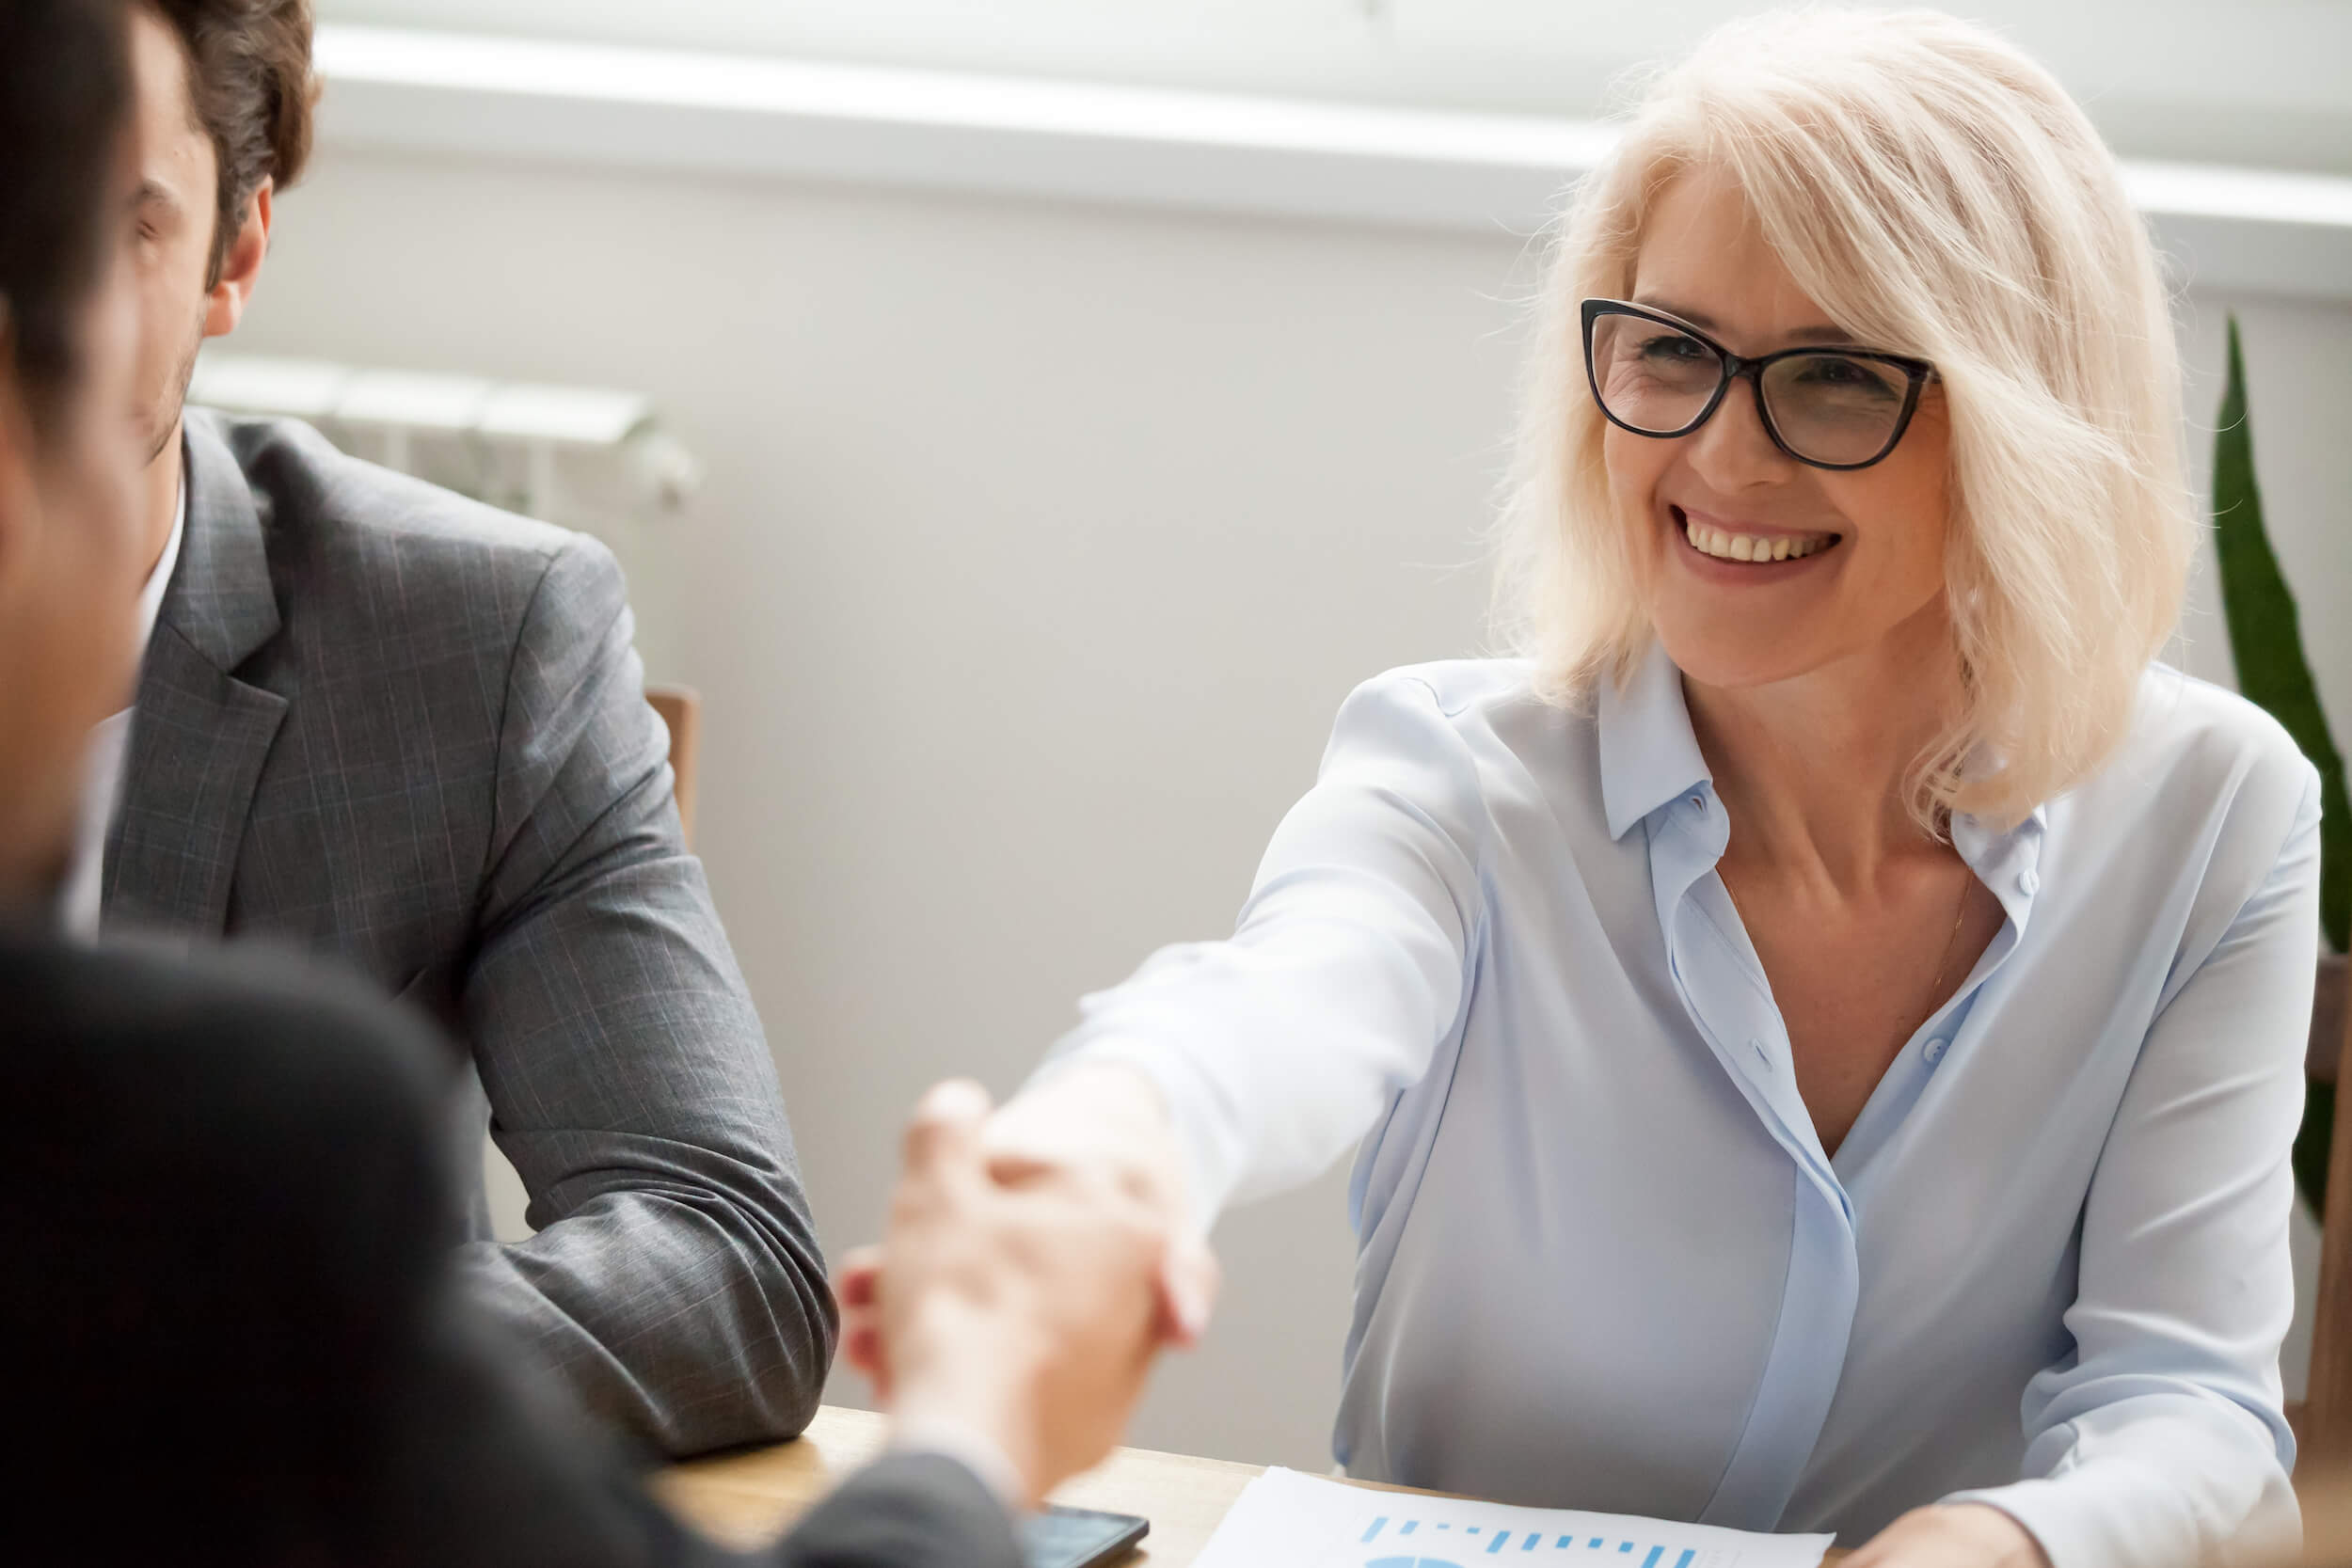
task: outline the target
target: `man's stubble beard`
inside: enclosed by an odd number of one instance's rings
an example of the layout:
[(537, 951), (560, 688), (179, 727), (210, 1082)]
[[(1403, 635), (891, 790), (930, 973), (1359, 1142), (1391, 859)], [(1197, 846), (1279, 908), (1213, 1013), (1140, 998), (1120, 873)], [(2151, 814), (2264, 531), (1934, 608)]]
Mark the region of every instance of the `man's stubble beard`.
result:
[(196, 320), (180, 364), (164, 396), (152, 410), (145, 464), (151, 466), (164, 454), (178, 429), (196, 362), (205, 338), (205, 312), (200, 311)]

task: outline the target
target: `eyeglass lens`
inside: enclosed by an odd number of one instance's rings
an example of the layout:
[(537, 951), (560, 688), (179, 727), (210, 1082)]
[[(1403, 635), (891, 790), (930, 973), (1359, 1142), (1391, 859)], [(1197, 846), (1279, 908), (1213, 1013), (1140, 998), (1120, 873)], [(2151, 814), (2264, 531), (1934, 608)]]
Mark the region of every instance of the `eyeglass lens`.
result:
[[(1883, 453), (1899, 431), (1909, 393), (1908, 378), (1898, 367), (1844, 354), (1820, 351), (1776, 359), (1761, 372), (1761, 392), (1772, 424), (1790, 450), (1812, 461), (1839, 466), (1867, 463)], [(1595, 383), (1603, 406), (1613, 418), (1644, 434), (1675, 436), (1692, 429), (1724, 383), (1725, 362), (1709, 344), (1661, 323), (1620, 313), (1603, 313), (1593, 321), (1591, 350)]]

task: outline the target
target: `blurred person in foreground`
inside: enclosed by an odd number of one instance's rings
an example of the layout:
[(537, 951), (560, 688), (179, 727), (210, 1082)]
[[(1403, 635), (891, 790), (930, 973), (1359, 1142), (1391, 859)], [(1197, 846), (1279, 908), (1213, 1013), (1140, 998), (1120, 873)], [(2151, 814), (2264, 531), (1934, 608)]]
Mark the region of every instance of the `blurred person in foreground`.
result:
[(1350, 1206), (1359, 1249), (1334, 1449), (1354, 1477), (1763, 1530), (1835, 1530), (1857, 1568), (2145, 1568), (2290, 1549), (2297, 1525), (2278, 1353), (2293, 1309), (2287, 1228), (2317, 933), (2319, 781), (2280, 725), (2248, 703), (2153, 661), (2178, 622), (2196, 533), (2172, 320), (2151, 242), (2096, 132), (2051, 75), (1991, 32), (1933, 12), (1808, 8), (1731, 24), (1655, 83), (1576, 196), (1555, 244), (1506, 522), (1501, 606), (1523, 657), (1403, 668), (1364, 684), (1343, 705), (1315, 784), (1278, 829), (1232, 939), (1169, 949), (1084, 1007), (1083, 1024), (992, 1130), (992, 1146), (1151, 1189), (1173, 1222), (1304, 1182), (1357, 1144)]
[[(138, 194), (127, 216), (140, 311), (134, 405), (145, 458), (137, 515), (141, 666), (97, 727), (58, 917), (72, 934), (271, 941), (331, 957), (432, 1015), (469, 1062), (450, 1131), (472, 1196), (458, 1264), (470, 1291), (540, 1349), (590, 1407), (671, 1454), (795, 1433), (816, 1406), (834, 1345), (834, 1306), (762, 1027), (676, 816), (663, 727), (646, 704), (621, 573), (603, 546), (346, 457), (299, 422), (230, 419), (182, 405), (199, 346), (236, 328), (264, 269), (278, 197), (302, 173), (313, 133), (310, 0), (144, 0), (130, 12)], [(485, 1122), (529, 1190), (532, 1237), (509, 1245), (494, 1240), (477, 1176)]]
[(1133, 1403), (1162, 1330), (1155, 1278), (1169, 1238), (1141, 1200), (1047, 1169), (991, 1175), (979, 1141), (989, 1103), (976, 1085), (944, 1085), (917, 1110), (880, 1273), (862, 1275), (897, 1450), (850, 1480), (774, 1549), (744, 1559), (709, 1547), (650, 1501), (615, 1446), (463, 1277), (450, 1243), (458, 1211), (438, 1133), (453, 1062), (421, 1022), (346, 981), (320, 981), (251, 951), (183, 958), (67, 944), (48, 919), (69, 864), (83, 741), (131, 677), (142, 550), (137, 479), (143, 451), (124, 413), (135, 360), (137, 272), (121, 220), (138, 199), (123, 9), (112, 0), (11, 0), (0, 8), (0, 1119), (15, 1168), (0, 1201), (0, 1387), (20, 1448), (0, 1482), (0, 1559), (10, 1562), (464, 1565), (766, 1562), (864, 1568), (1015, 1568), (1012, 1513), (1105, 1452)]

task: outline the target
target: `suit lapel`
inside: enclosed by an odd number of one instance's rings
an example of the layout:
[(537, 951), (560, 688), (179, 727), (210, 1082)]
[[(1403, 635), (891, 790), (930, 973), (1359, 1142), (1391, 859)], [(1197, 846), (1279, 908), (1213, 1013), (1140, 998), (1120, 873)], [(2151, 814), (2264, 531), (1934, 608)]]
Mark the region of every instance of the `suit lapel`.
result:
[(192, 411), (185, 419), (187, 515), (182, 549), (141, 672), (121, 795), (105, 854), (102, 926), (106, 932), (157, 928), (213, 937), (223, 931), (240, 846), (262, 768), (288, 706), (287, 697), (238, 679), (234, 672), (280, 629), (260, 518), (245, 475), (207, 418)]

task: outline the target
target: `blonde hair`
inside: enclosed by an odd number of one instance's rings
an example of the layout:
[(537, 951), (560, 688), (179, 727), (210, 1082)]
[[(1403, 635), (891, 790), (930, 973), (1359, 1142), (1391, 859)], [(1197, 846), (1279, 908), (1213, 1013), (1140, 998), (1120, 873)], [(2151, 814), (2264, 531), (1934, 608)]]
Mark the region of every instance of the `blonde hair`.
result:
[(1939, 13), (1803, 8), (1722, 26), (1656, 84), (1631, 114), (1610, 158), (1582, 182), (1557, 230), (1501, 529), (1497, 630), (1534, 664), (1542, 695), (1581, 706), (1602, 679), (1625, 680), (1651, 639), (1640, 534), (1617, 515), (1602, 463), (1603, 422), (1585, 383), (1578, 302), (1629, 293), (1646, 210), (1677, 173), (1704, 166), (1728, 173), (1797, 283), (1839, 325), (1872, 345), (1932, 360), (1945, 386), (1952, 423), (1946, 588), (1966, 696), (1961, 714), (1915, 767), (1914, 809), (1928, 820), (1948, 810), (2010, 824), (2089, 774), (2122, 736), (2140, 673), (2177, 623), (2198, 530), (2183, 474), (2180, 374), (2166, 294), (2149, 236), (2126, 198), (2115, 162), (2081, 111), (2048, 73), (1991, 32)]

